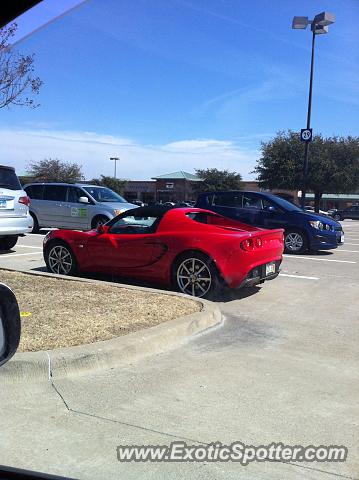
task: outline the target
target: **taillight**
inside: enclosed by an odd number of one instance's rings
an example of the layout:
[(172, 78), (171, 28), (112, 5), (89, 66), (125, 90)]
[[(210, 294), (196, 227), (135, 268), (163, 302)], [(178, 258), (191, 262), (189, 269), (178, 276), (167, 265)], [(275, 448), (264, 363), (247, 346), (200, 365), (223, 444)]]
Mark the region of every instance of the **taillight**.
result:
[(261, 238), (258, 237), (254, 239), (250, 238), (247, 239), (242, 241), (241, 244), (240, 243), (242, 249), (248, 251), (252, 251), (257, 248), (261, 248), (263, 246), (263, 242)]
[(24, 196), (19, 198), (18, 202), (27, 206), (30, 206), (30, 198), (28, 196)]

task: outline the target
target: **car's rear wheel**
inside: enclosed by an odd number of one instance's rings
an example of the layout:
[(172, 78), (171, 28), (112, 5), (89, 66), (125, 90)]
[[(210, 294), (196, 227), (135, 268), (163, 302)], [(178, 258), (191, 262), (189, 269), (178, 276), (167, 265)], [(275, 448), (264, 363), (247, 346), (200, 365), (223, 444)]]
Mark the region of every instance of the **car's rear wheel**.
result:
[(103, 225), (109, 221), (109, 220), (106, 216), (100, 215), (94, 218), (92, 222), (92, 229), (97, 229), (98, 227)]
[(285, 252), (287, 253), (298, 254), (303, 253), (308, 250), (308, 242), (305, 233), (299, 230), (289, 230), (285, 232), (284, 242), (285, 246)]
[(66, 243), (62, 242), (57, 242), (55, 241), (46, 248), (44, 256), (46, 265), (49, 271), (56, 274), (67, 275), (74, 275), (77, 271), (77, 262), (75, 256), (70, 247)]
[(335, 214), (333, 217), (334, 220), (337, 221), (341, 221), (342, 219), (341, 215), (339, 214)]
[(12, 249), (16, 244), (18, 240), (18, 236), (7, 236), (9, 237), (1, 238), (0, 241), (0, 250), (7, 250), (5, 251)]
[(220, 280), (217, 269), (211, 258), (199, 252), (188, 252), (176, 260), (173, 269), (173, 281), (176, 289), (185, 294), (202, 298), (213, 298), (218, 292), (220, 285)]
[(33, 220), (33, 227), (31, 233), (39, 233), (40, 227), (36, 216), (32, 213), (30, 213), (31, 216)]

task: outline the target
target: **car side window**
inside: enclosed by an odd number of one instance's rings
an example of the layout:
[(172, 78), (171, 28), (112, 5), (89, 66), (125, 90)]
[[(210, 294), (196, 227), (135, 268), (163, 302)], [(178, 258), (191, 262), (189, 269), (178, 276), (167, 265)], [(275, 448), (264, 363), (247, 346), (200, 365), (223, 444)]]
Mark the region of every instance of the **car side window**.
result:
[(262, 209), (262, 200), (260, 196), (249, 194), (243, 194), (243, 208)]
[(44, 188), (43, 185), (31, 185), (27, 187), (26, 186), (25, 190), (28, 196), (32, 199), (38, 200), (43, 198), (43, 192)]
[(44, 200), (57, 201), (65, 201), (66, 199), (66, 194), (67, 188), (66, 186), (56, 185), (48, 185), (46, 186), (45, 187), (44, 196)]
[(119, 218), (110, 226), (109, 233), (114, 234), (139, 234), (154, 233), (156, 229), (159, 222), (159, 217), (139, 217), (132, 215), (128, 215), (126, 216), (122, 216)]
[(87, 196), (80, 188), (74, 187), (69, 187), (68, 189), (67, 200), (68, 202), (75, 203), (79, 203), (79, 198), (82, 196)]
[(212, 205), (215, 206), (232, 207), (237, 208), (241, 208), (242, 206), (242, 194), (231, 193), (227, 192), (229, 193), (222, 193), (214, 194), (213, 196)]

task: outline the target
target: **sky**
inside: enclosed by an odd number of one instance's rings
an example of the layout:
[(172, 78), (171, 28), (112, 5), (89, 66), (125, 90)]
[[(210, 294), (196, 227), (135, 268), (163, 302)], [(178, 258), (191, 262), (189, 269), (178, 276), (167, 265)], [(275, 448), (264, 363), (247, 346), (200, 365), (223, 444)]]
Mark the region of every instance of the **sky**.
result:
[(118, 176), (128, 179), (149, 179), (154, 176), (179, 170), (191, 172), (198, 168), (216, 167), (241, 173), (244, 179), (256, 178), (252, 172), (260, 155), (260, 146), (281, 130), (291, 129), (298, 131), (306, 125), (311, 39), (310, 30), (291, 30), (291, 22), (294, 15), (313, 17), (324, 10), (335, 13), (336, 23), (329, 28), (329, 34), (317, 36), (314, 81), (312, 120), (313, 132), (327, 135), (359, 135), (359, 0), (250, 0), (89, 0), (80, 2), (75, 0), (46, 0), (18, 19), (18, 33), (12, 50), (25, 54), (35, 53), (35, 72), (45, 83), (36, 99), (41, 105), (37, 108), (15, 107), (0, 109), (0, 163), (15, 166), (19, 175), (27, 170), (30, 163), (46, 158), (55, 158), (81, 164), (86, 179), (113, 174), (114, 164), (108, 158), (119, 157)]

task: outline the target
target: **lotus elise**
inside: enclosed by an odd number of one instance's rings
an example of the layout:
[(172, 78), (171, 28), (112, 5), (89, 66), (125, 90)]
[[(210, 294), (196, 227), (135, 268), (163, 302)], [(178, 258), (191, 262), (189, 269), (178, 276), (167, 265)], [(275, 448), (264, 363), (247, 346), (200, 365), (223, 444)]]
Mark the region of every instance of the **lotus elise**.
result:
[(44, 239), (43, 248), (45, 262), (49, 271), (57, 274), (74, 275), (78, 272), (97, 272), (166, 285), (187, 294), (199, 297), (211, 298), (218, 288), (223, 286), (235, 289), (247, 286), (252, 286), (274, 278), (278, 275), (284, 246), (282, 229), (262, 229), (232, 220), (210, 211), (196, 208), (182, 208), (168, 209), (161, 207), (141, 207), (124, 212), (96, 229), (84, 232), (69, 230), (51, 230)]

